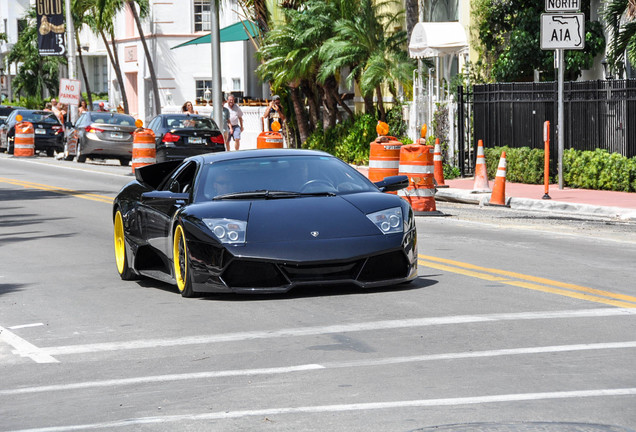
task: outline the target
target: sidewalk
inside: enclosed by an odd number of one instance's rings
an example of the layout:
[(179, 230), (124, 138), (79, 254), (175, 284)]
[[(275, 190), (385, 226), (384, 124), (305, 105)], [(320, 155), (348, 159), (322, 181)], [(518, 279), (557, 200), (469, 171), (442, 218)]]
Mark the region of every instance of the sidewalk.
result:
[[(545, 192), (545, 185), (534, 185), (506, 182), (505, 191), (507, 205), (512, 209), (547, 211), (561, 213), (575, 213), (581, 215), (616, 218), (628, 221), (636, 221), (636, 193), (566, 188), (559, 190), (557, 185), (550, 185), (548, 193), (551, 199), (542, 199)], [(487, 205), (490, 199), (490, 193), (472, 193), (474, 179), (470, 178), (445, 180), (447, 188), (439, 188), (436, 195), (436, 200), (443, 201), (460, 202), (483, 205)], [(494, 181), (490, 181), (490, 187), (494, 187)]]
[[(574, 213), (579, 215), (612, 218), (636, 222), (636, 193), (566, 188), (559, 190), (557, 185), (549, 185), (549, 193), (550, 199), (542, 199), (545, 192), (544, 184), (534, 185), (506, 182), (505, 191), (506, 203), (510, 208), (522, 210), (545, 211), (557, 213)], [(481, 205), (488, 205), (490, 198), (490, 193), (472, 193), (474, 178), (444, 180), (448, 188), (439, 188), (435, 196), (435, 200)], [(363, 174), (368, 176), (368, 167), (356, 167)], [(491, 190), (494, 185), (494, 179), (489, 182)]]

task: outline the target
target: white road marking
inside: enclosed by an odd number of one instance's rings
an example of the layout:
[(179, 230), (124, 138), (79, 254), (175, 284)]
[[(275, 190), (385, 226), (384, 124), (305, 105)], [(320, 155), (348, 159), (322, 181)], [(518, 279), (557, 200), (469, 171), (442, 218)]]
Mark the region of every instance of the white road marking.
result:
[(217, 412), (213, 413), (143, 417), (107, 422), (17, 430), (11, 432), (51, 432), (104, 429), (109, 429), (137, 425), (162, 424), (189, 421), (197, 421), (231, 419), (255, 416), (268, 416), (307, 413), (313, 413), (359, 411), (420, 407), (452, 406), (493, 403), (580, 398), (630, 396), (636, 395), (636, 388), (618, 388), (616, 389), (602, 389), (574, 391), (510, 394), (452, 398), (412, 400), (317, 406), (289, 407), (250, 410)]
[(8, 327), (8, 328), (12, 330), (19, 329), (42, 326), (45, 324), (41, 323), (34, 323), (30, 324), (19, 325)]
[[(0, 158), (4, 160), (9, 160), (13, 162), (17, 162), (35, 164), (44, 165), (56, 168), (76, 171), (80, 171), (88, 173), (100, 174), (104, 175), (120, 177), (128, 177), (132, 171), (130, 171), (127, 173), (113, 173), (101, 171), (92, 169), (90, 168), (97, 167), (109, 167), (109, 165), (89, 165), (85, 167), (77, 166), (58, 165), (42, 161), (34, 160), (27, 160), (20, 158)], [(115, 164), (113, 167), (117, 167)]]
[(614, 316), (631, 316), (636, 315), (636, 309), (622, 308), (600, 308), (596, 309), (510, 313), (422, 318), (355, 323), (316, 327), (305, 327), (274, 330), (232, 333), (215, 335), (204, 335), (185, 337), (158, 339), (145, 339), (129, 341), (46, 347), (40, 348), (51, 356), (126, 350), (216, 343), (287, 337), (293, 337), (340, 333), (419, 327), (442, 325), (505, 321), (553, 319), (605, 317)]
[(57, 363), (60, 362), (43, 350), (30, 343), (16, 335), (12, 332), (5, 328), (0, 326), (0, 340), (14, 347), (13, 353), (21, 356), (30, 358), (37, 363)]
[(619, 342), (532, 347), (452, 353), (413, 356), (393, 357), (336, 362), (327, 362), (323, 364), (309, 364), (272, 368), (214, 371), (192, 373), (159, 375), (130, 378), (80, 382), (74, 383), (0, 390), (0, 396), (9, 396), (13, 395), (107, 387), (169, 382), (239, 376), (269, 375), (353, 367), (361, 367), (431, 361), (520, 355), (597, 350), (622, 349), (636, 348), (636, 341), (628, 341), (626, 342)]

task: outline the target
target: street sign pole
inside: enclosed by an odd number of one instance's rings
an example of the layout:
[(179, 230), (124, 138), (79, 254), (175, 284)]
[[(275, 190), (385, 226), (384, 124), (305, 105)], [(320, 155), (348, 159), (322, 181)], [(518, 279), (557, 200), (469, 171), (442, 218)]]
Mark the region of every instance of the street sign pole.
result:
[(563, 131), (564, 121), (564, 49), (557, 49), (558, 65), (558, 115), (557, 132), (558, 154), (558, 184), (559, 190), (563, 190), (563, 164), (564, 142), (564, 135)]

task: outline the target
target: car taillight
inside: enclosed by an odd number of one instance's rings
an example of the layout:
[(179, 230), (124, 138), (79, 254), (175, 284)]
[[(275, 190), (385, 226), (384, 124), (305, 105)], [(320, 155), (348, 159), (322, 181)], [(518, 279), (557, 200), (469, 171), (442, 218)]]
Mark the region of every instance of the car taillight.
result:
[(180, 137), (180, 136), (170, 133), (172, 132), (167, 132), (164, 136), (162, 140), (165, 142), (175, 142), (179, 141)]
[(213, 143), (220, 144), (224, 144), (224, 139), (222, 134), (218, 134), (220, 135), (210, 137), (210, 141)]
[(56, 134), (60, 133), (62, 130), (62, 126), (56, 125), (52, 126), (52, 128), (55, 134)]
[(104, 130), (102, 129), (91, 126), (88, 126), (85, 128), (86, 132), (93, 133), (100, 132), (104, 132)]

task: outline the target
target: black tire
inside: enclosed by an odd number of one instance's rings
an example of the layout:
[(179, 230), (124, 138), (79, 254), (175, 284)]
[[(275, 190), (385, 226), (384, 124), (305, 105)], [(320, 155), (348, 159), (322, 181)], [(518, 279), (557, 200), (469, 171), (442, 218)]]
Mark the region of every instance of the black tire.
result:
[(188, 298), (197, 296), (192, 287), (191, 276), (191, 268), (188, 257), (188, 250), (183, 227), (180, 223), (175, 230), (173, 238), (173, 269), (175, 280), (177, 283), (177, 287), (182, 296)]
[(78, 141), (77, 145), (76, 150), (76, 161), (80, 163), (85, 163), (87, 158), (87, 156), (81, 154), (81, 145)]
[(8, 138), (7, 141), (7, 153), (12, 155), (13, 153), (14, 155), (14, 147), (12, 145), (12, 140)]
[(121, 166), (129, 166), (131, 160), (126, 158), (121, 158), (119, 159)]
[(122, 280), (132, 280), (136, 279), (136, 275), (132, 269), (128, 266), (128, 259), (126, 251), (126, 239), (121, 212), (117, 209), (114, 222), (114, 242), (116, 266), (119, 274)]
[(53, 157), (55, 153), (55, 150), (52, 148), (48, 148), (47, 147), (46, 152), (47, 157)]

